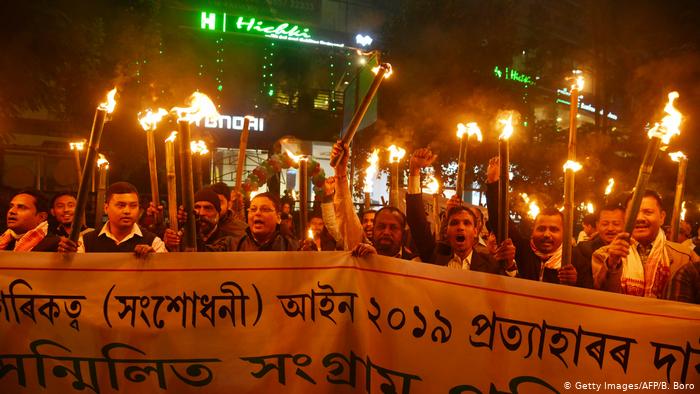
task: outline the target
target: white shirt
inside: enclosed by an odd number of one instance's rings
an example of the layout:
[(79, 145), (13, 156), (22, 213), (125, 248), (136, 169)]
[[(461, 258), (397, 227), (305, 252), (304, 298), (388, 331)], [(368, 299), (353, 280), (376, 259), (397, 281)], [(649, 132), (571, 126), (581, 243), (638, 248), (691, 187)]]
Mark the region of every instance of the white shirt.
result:
[(448, 263), (448, 267), (453, 267), (455, 268), (460, 267), (465, 270), (470, 270), (471, 261), (473, 254), (473, 248), (464, 259), (462, 259), (456, 254), (454, 254), (452, 258)]
[[(143, 235), (138, 225), (134, 224), (130, 233), (125, 236), (121, 241), (116, 238), (110, 230), (109, 221), (107, 221), (103, 227), (97, 237), (104, 235), (115, 242), (116, 246), (120, 244), (127, 241), (135, 236), (139, 236), (142, 237)], [(160, 238), (156, 236), (150, 246), (154, 249), (156, 253), (167, 253), (166, 247), (164, 243)], [(77, 253), (85, 253), (84, 245), (81, 234), (78, 244)]]

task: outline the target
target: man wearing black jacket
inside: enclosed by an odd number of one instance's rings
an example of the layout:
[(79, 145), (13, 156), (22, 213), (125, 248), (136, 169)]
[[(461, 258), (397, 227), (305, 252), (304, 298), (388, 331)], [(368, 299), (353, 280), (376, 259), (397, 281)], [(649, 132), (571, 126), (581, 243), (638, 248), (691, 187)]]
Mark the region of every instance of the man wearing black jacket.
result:
[[(562, 266), (561, 257), (563, 230), (563, 214), (554, 208), (546, 208), (537, 216), (532, 233), (529, 239), (522, 236), (511, 222), (508, 223), (509, 235), (515, 245), (516, 251), (515, 258), (518, 269), (518, 276), (525, 279), (561, 284), (575, 285), (579, 287), (592, 288), (592, 281), (591, 266), (572, 259), (572, 264)], [(490, 159), (487, 170), (487, 190), (486, 194), (489, 217), (489, 228), (494, 229), (498, 227), (499, 215), (498, 198), (499, 158)]]

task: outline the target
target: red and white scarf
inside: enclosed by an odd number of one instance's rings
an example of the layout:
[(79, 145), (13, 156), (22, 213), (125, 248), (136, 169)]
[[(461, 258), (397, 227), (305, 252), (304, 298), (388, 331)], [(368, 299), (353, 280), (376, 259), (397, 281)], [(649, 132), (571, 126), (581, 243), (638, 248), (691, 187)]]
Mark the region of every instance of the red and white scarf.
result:
[(663, 291), (670, 275), (670, 259), (665, 247), (666, 239), (663, 231), (659, 231), (656, 238), (653, 243), (651, 251), (648, 257), (645, 264), (643, 264), (637, 249), (638, 242), (632, 239), (632, 244), (628, 257), (622, 259), (622, 270), (621, 289), (622, 293), (630, 295), (658, 298), (662, 297)]
[(44, 239), (47, 234), (48, 228), (48, 221), (43, 221), (38, 226), (22, 235), (18, 235), (11, 229), (6, 230), (0, 237), (0, 250), (5, 250), (10, 243), (14, 240), (16, 241), (13, 251), (23, 252), (30, 251)]
[(547, 268), (557, 270), (561, 269), (562, 255), (562, 244), (553, 252), (549, 253), (542, 253), (536, 248), (534, 243), (531, 238), (530, 243), (531, 250), (540, 258), (543, 263), (540, 270), (539, 280), (541, 281), (543, 279), (544, 269)]

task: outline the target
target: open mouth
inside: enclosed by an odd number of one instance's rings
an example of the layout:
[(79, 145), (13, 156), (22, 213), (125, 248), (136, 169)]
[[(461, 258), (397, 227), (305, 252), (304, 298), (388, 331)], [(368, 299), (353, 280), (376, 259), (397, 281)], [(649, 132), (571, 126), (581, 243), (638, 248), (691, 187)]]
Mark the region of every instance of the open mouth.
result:
[(457, 242), (461, 242), (460, 243), (465, 241), (466, 239), (467, 238), (463, 235), (457, 235), (455, 238)]

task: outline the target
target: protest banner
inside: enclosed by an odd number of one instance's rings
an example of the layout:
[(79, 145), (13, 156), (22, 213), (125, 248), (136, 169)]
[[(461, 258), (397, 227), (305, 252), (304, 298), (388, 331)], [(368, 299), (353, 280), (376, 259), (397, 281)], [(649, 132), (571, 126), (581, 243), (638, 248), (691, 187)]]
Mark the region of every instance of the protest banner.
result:
[(0, 393), (61, 392), (127, 392), (328, 393), (373, 392), (419, 393), (564, 392), (590, 389), (611, 390), (672, 389), (694, 392), (700, 383), (700, 306), (633, 297), (416, 263), (378, 256), (365, 259), (352, 258), (348, 252), (158, 254), (141, 261), (127, 254), (92, 254), (67, 256), (47, 253), (0, 253)]

